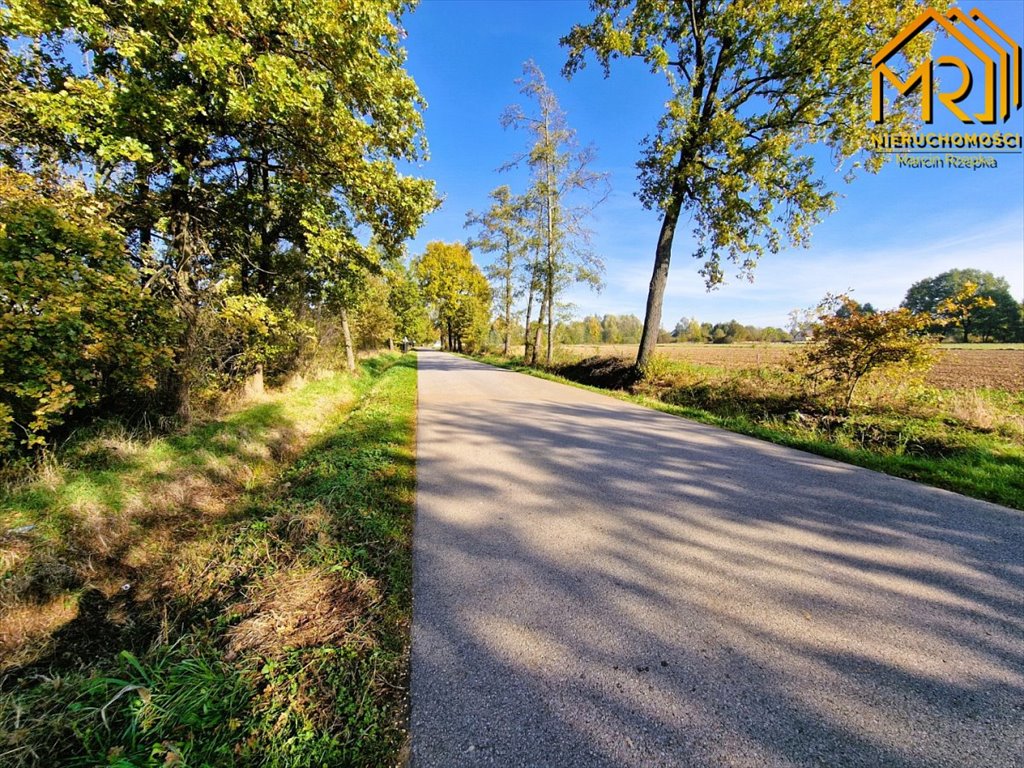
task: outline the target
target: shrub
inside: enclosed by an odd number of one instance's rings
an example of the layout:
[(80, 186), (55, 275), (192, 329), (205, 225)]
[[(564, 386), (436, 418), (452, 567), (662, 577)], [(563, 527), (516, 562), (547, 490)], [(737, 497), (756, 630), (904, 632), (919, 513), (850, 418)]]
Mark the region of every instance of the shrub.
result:
[(817, 322), (812, 325), (812, 335), (805, 348), (803, 361), (807, 374), (816, 380), (824, 379), (849, 408), (858, 385), (869, 372), (899, 365), (908, 369), (923, 370), (931, 364), (930, 339), (924, 332), (931, 321), (927, 315), (915, 314), (905, 308), (879, 312), (865, 312), (849, 296), (827, 297), (821, 306)]
[(310, 352), (315, 333), (309, 324), (298, 320), (290, 309), (276, 309), (270, 306), (265, 298), (257, 295), (231, 295), (224, 297), (215, 297), (204, 309), (199, 318), (199, 344), (203, 352), (203, 359), (195, 361), (198, 368), (199, 395), (203, 400), (215, 400), (225, 391), (236, 387), (260, 370), (271, 380), (283, 378), (296, 369)]
[(0, 453), (11, 450), (19, 439), (24, 447), (43, 445), (46, 435), (76, 411), (97, 405), (105, 398), (153, 390), (162, 371), (171, 363), (172, 351), (167, 340), (171, 322), (167, 308), (139, 284), (136, 273), (127, 260), (123, 235), (109, 220), (107, 209), (84, 189), (72, 184), (44, 191), (32, 177), (0, 167)]

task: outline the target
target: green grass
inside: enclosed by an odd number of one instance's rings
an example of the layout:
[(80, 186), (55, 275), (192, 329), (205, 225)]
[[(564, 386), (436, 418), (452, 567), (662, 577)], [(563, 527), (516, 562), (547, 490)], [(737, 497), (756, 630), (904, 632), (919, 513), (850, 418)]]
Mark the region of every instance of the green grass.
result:
[[(17, 616), (54, 615), (52, 623), (28, 621), (14, 664), (7, 657), (0, 695), (0, 765), (379, 766), (398, 763), (405, 741), (405, 698), (411, 606), (411, 535), (414, 482), (415, 358), (390, 356), (366, 360), (358, 377), (332, 376), (175, 437), (151, 440), (86, 438), (34, 483), (9, 490), (0, 500), (0, 530), (35, 524), (6, 558), (0, 620), (16, 625)], [(117, 523), (98, 537), (117, 542), (101, 563), (96, 545), (76, 546), (75, 532), (104, 514)], [(65, 574), (36, 589), (32, 575), (49, 570)]]
[(187, 471), (217, 484), (252, 489), (265, 480), (264, 473), (277, 467), (274, 458), (286, 456), (309, 432), (320, 428), (323, 417), (353, 401), (352, 383), (345, 377), (336, 375), (307, 384), (300, 389), (196, 427), (187, 433), (154, 440), (141, 439), (113, 425), (102, 425), (83, 435), (63, 451), (57, 465), (44, 466), (41, 481), (14, 487), (0, 497), (0, 520), (9, 527), (32, 525), (39, 527), (38, 535), (45, 540), (56, 541), (80, 524), (81, 510), (93, 507), (108, 515), (121, 513), (132, 501), (144, 498), (151, 502), (176, 476), (183, 477)]
[(571, 380), (553, 372), (530, 368), (515, 360), (486, 355), (484, 362), (608, 395), (662, 411), (892, 475), (906, 478), (1018, 509), (1024, 509), (1024, 394), (983, 390), (962, 393), (919, 387), (891, 396), (884, 381), (866, 391), (865, 403), (848, 413), (836, 414), (816, 406), (798, 391), (798, 374), (767, 370), (739, 372), (678, 361), (658, 360), (666, 381), (641, 384), (629, 392), (602, 389)]

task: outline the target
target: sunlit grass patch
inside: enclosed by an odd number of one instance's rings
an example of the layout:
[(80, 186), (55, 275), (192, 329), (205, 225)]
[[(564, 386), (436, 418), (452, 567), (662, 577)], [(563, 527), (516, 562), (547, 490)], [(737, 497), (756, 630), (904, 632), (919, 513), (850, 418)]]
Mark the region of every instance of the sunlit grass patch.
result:
[[(8, 660), (0, 694), (0, 753), (10, 765), (382, 765), (395, 762), (404, 739), (404, 696), (410, 612), (415, 380), (414, 357), (369, 360), (358, 377), (334, 376), (279, 395), (183, 435), (138, 443), (83, 468), (67, 457), (43, 488), (33, 484), (14, 489), (4, 498), (4, 530), (12, 518), (32, 520), (5, 575), (3, 621), (35, 619), (38, 637), (9, 637), (21, 655)], [(65, 562), (69, 573), (55, 570), (41, 600), (30, 601), (16, 575)], [(92, 534), (85, 550), (76, 537), (96, 514), (108, 526)], [(118, 542), (99, 558), (96, 535)], [(46, 524), (48, 505), (62, 523)], [(72, 643), (89, 656), (68, 652)]]

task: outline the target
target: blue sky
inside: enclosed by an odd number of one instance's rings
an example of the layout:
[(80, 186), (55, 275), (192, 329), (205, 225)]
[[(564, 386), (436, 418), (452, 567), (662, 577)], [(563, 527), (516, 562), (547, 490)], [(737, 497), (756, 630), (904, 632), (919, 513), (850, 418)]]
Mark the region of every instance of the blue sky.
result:
[[(635, 196), (639, 141), (652, 130), (662, 111), (666, 92), (661, 79), (636, 62), (617, 61), (608, 80), (593, 62), (569, 82), (559, 75), (566, 56), (557, 40), (575, 23), (589, 20), (588, 3), (575, 0), (425, 0), (406, 18), (408, 67), (429, 105), (424, 115), (431, 158), (416, 171), (435, 180), (445, 204), (428, 219), (409, 249), (415, 255), (431, 240), (462, 241), (470, 234), (463, 226), (467, 209), (485, 210), (490, 190), (505, 182), (520, 192), (526, 176), (496, 171), (525, 147), (527, 135), (500, 127), (499, 117), (507, 105), (521, 100), (516, 84), (524, 61), (532, 58), (544, 71), (580, 141), (598, 148), (594, 169), (610, 173), (612, 192), (591, 223), (594, 250), (606, 261), (605, 289), (599, 294), (584, 288), (573, 289), (564, 297), (575, 305), (574, 314), (643, 314), (660, 220), (656, 212), (645, 210)], [(975, 267), (1006, 277), (1017, 300), (1024, 298), (1024, 156), (999, 155), (997, 169), (908, 169), (890, 165), (876, 175), (863, 174), (848, 186), (826, 161), (820, 172), (830, 186), (842, 194), (838, 210), (816, 228), (810, 246), (763, 257), (752, 284), (731, 274), (728, 284), (708, 294), (697, 271), (689, 223), (681, 220), (676, 238), (662, 324), (670, 329), (683, 316), (714, 322), (732, 319), (759, 325), (784, 325), (788, 311), (814, 305), (827, 293), (852, 289), (855, 299), (882, 307), (897, 306), (911, 283), (954, 267)], [(1024, 42), (1024, 1), (998, 0), (961, 6), (981, 9), (1015, 39)], [(937, 102), (934, 131), (990, 130), (946, 120)], [(1000, 130), (1024, 134), (1024, 113), (1018, 111)], [(488, 254), (474, 254), (478, 263), (487, 263)]]

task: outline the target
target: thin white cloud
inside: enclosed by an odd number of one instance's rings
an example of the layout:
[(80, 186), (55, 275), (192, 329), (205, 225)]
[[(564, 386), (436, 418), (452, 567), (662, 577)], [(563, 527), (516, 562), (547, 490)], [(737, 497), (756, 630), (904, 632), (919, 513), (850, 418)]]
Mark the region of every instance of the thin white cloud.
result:
[[(827, 293), (852, 290), (855, 297), (879, 307), (896, 307), (914, 282), (954, 268), (978, 268), (1005, 277), (1017, 299), (1024, 297), (1024, 210), (953, 234), (906, 230), (874, 244), (851, 242), (847, 231), (847, 245), (825, 244), (766, 256), (756, 270), (754, 283), (731, 277), (728, 284), (709, 294), (697, 272), (698, 265), (687, 255), (688, 239), (683, 232), (677, 240), (665, 302), (663, 325), (670, 328), (680, 317), (695, 315), (703, 320), (718, 321), (732, 318), (757, 325), (782, 325), (790, 309), (812, 306)], [(635, 219), (613, 238), (604, 237), (603, 245), (610, 250), (609, 239), (628, 244), (607, 261), (606, 289), (600, 296), (582, 289), (572, 289), (566, 297), (577, 306), (576, 314), (643, 314), (652, 269), (653, 247), (657, 233), (656, 216), (650, 216), (646, 222)]]

